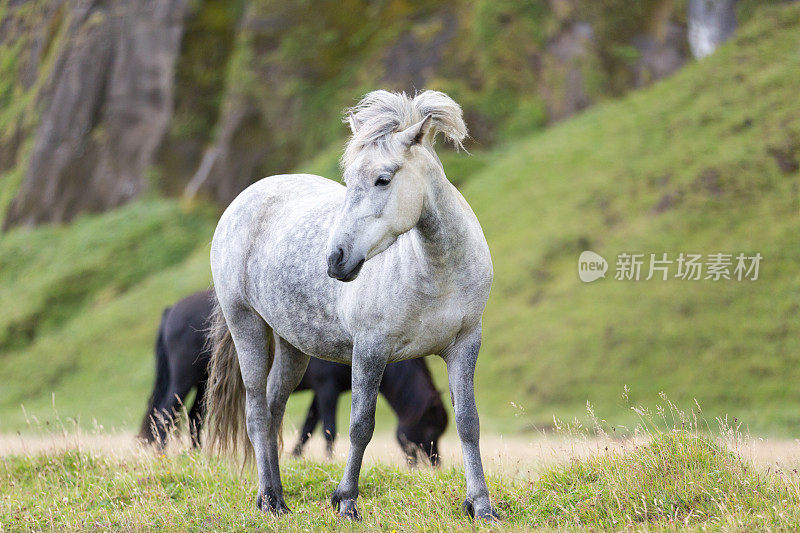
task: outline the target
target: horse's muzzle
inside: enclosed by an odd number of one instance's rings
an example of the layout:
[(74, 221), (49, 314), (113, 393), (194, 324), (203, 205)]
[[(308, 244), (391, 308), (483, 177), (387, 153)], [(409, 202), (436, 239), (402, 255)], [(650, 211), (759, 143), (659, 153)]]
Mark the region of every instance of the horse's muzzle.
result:
[(345, 258), (344, 249), (338, 248), (329, 254), (328, 259), (328, 267), (327, 272), (330, 277), (345, 282), (353, 281), (358, 275), (366, 259), (361, 259), (352, 267), (348, 268), (349, 261)]

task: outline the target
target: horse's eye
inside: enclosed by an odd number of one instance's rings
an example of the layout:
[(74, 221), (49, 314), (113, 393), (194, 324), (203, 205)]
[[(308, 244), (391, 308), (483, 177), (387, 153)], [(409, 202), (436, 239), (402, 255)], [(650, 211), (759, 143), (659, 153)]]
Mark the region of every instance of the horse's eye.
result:
[(376, 186), (386, 186), (390, 183), (391, 179), (392, 178), (388, 175), (384, 174), (379, 176), (376, 180), (374, 184)]

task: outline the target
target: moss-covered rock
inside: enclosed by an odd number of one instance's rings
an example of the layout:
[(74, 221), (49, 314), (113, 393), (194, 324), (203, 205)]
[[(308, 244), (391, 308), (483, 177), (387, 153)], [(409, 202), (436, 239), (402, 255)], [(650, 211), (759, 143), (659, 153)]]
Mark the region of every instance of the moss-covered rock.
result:
[(290, 171), (343, 140), (347, 130), (337, 121), (342, 110), (373, 88), (412, 91), (425, 88), (447, 91), (462, 104), (476, 145), (485, 148), (566, 117), (602, 99), (669, 74), (685, 61), (681, 0), (647, 0), (631, 8), (618, 0), (476, 1), (365, 0), (282, 2), (275, 0), (193, 0), (112, 1), (106, 4), (79, 1), (10, 3), (6, 0), (1, 7), (0, 76), (0, 173), (7, 174), (0, 191), (0, 210), (5, 226), (67, 221), (82, 211), (101, 211), (124, 203), (153, 188), (169, 194), (207, 195), (224, 204), (255, 179), (274, 173)]
[(123, 204), (146, 190), (145, 173), (171, 119), (174, 64), (180, 42), (184, 4), (181, 0), (153, 0), (146, 2), (112, 2), (107, 5), (78, 2), (64, 4), (38, 23), (45, 28), (66, 24), (64, 43), (53, 52), (57, 56), (51, 72), (39, 72), (37, 77), (45, 80), (48, 89), (36, 95), (41, 114), (22, 182), (5, 216), (4, 226), (68, 221), (81, 211), (100, 211)]

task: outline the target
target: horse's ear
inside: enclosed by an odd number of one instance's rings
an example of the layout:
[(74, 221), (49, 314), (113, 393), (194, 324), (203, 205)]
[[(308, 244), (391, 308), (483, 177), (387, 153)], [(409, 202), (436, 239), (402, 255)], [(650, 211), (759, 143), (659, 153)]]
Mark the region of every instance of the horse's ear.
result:
[(398, 133), (397, 135), (400, 142), (410, 147), (411, 146), (422, 142), (430, 131), (433, 124), (433, 114), (428, 114), (419, 122)]
[(354, 113), (352, 112), (348, 112), (347, 122), (348, 122), (350, 128), (352, 133), (355, 134), (357, 130), (360, 126), (361, 125), (356, 118)]

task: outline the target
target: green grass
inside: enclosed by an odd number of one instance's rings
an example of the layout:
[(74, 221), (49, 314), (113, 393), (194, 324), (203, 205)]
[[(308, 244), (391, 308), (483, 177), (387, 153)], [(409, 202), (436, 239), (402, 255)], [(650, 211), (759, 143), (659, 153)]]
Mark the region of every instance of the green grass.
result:
[[(599, 105), (567, 122), (473, 156), (447, 154), (443, 159), (481, 220), (494, 258), (495, 281), (484, 319), (484, 342), (475, 382), (483, 426), (489, 431), (509, 433), (552, 425), (553, 414), (566, 420), (583, 411), (587, 400), (608, 415), (629, 416), (620, 395), (626, 385), (634, 402), (649, 403), (663, 390), (681, 403), (698, 399), (710, 416), (728, 414), (758, 432), (792, 436), (800, 425), (800, 269), (800, 191), (800, 173), (781, 171), (778, 157), (800, 158), (800, 5), (762, 6), (730, 43), (669, 79), (620, 100)], [(42, 421), (52, 412), (52, 392), (62, 416), (79, 419), (83, 426), (134, 428), (152, 383), (152, 343), (162, 308), (188, 293), (208, 286), (207, 248), (217, 214), (204, 209), (189, 210), (171, 201), (149, 199), (111, 213), (85, 217), (68, 227), (12, 230), (0, 240), (0, 431), (27, 428), (21, 406)], [(764, 258), (758, 281), (615, 281), (613, 275), (615, 256), (622, 251), (648, 253), (760, 252)], [(577, 278), (577, 257), (586, 248), (602, 254), (612, 265), (607, 279), (586, 285)], [(306, 165), (335, 177), (338, 149), (331, 148)], [(307, 398), (293, 399), (289, 419), (296, 422)], [(394, 420), (383, 405), (378, 428), (389, 430)], [(431, 362), (438, 382), (446, 389), (441, 361)], [(340, 410), (340, 431), (346, 432), (347, 408)]]
[[(587, 458), (541, 469), (540, 473), (512, 479), (490, 474), (488, 482), (493, 501), (503, 521), (498, 527), (472, 523), (459, 509), (465, 492), (461, 468), (411, 471), (376, 463), (362, 470), (359, 503), (364, 522), (346, 526), (335, 516), (328, 499), (341, 476), (345, 465), (288, 458), (283, 461), (282, 472), (285, 497), (294, 514), (278, 518), (260, 513), (254, 506), (256, 485), (252, 470), (241, 471), (230, 463), (192, 451), (171, 455), (100, 453), (78, 450), (11, 456), (0, 463), (0, 522), (13, 530), (83, 530), (87, 528), (172, 531), (264, 529), (270, 531), (324, 531), (344, 528), (359, 531), (464, 531), (478, 529), (515, 530), (673, 530), (677, 529), (752, 530), (796, 530), (800, 525), (800, 478), (795, 471), (761, 470), (731, 450), (738, 436), (728, 433), (719, 438), (697, 433), (696, 413), (685, 414), (669, 404), (660, 412), (664, 418), (645, 416), (637, 431), (638, 439)], [(663, 425), (667, 417), (677, 417), (679, 424)]]
[(0, 305), (4, 310), (0, 325), (0, 400), (3, 432), (27, 425), (20, 405), (25, 404), (31, 417), (52, 411), (52, 395), (64, 400), (65, 416), (83, 419), (90, 426), (96, 421), (110, 425), (122, 419), (131, 424), (142, 405), (135, 398), (147, 399), (145, 392), (152, 382), (152, 346), (162, 309), (187, 293), (210, 285), (206, 251), (217, 215), (210, 209), (185, 210), (173, 202), (150, 199), (102, 216), (85, 216), (70, 226), (14, 230), (0, 239), (0, 269), (3, 273), (0, 288)]

